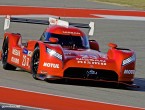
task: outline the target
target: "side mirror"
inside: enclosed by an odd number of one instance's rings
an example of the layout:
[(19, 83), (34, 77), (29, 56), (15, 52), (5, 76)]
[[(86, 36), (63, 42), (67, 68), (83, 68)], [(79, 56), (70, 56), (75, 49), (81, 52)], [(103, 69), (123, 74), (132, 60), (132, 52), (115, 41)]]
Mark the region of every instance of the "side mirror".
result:
[(108, 46), (112, 48), (117, 48), (117, 44), (111, 43), (109, 43)]
[(99, 45), (97, 41), (95, 40), (89, 40), (90, 47), (91, 49), (99, 51)]
[(50, 37), (49, 40), (51, 43), (57, 43), (58, 42), (58, 38)]

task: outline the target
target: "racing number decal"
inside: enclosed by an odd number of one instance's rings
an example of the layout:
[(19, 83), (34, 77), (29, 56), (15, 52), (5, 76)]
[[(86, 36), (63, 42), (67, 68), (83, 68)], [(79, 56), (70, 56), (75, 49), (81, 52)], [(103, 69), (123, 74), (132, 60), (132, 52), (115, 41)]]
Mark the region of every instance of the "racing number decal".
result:
[(29, 66), (29, 57), (28, 59), (26, 55), (23, 55), (22, 67), (23, 66)]

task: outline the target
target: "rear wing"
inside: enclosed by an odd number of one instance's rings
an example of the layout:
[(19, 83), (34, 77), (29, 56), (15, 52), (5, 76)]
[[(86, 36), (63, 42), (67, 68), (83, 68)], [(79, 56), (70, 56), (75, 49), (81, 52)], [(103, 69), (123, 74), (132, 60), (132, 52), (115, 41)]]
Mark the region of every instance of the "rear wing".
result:
[(50, 17), (49, 16), (49, 20), (41, 20), (31, 19), (19, 18), (11, 17), (7, 15), (5, 19), (4, 28), (5, 32), (8, 28), (9, 30), (10, 24), (10, 22), (26, 23), (34, 24), (49, 25), (58, 25), (68, 27), (68, 26), (72, 26), (80, 28), (88, 28), (89, 30), (89, 35), (92, 36), (93, 36), (94, 32), (94, 22), (90, 22), (89, 24), (76, 23), (72, 23), (58, 19)]

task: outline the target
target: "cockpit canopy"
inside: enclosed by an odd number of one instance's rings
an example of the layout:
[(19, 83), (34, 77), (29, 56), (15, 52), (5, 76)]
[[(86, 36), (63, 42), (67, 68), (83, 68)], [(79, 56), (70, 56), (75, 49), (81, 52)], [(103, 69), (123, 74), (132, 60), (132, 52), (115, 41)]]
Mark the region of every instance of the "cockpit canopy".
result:
[(62, 47), (66, 47), (71, 48), (69, 47), (84, 49), (88, 49), (89, 47), (89, 43), (88, 38), (85, 33), (84, 33), (80, 30), (78, 28), (70, 27), (69, 28), (58, 26), (52, 26), (47, 29), (46, 30), (42, 35), (40, 39), (42, 41), (49, 41), (49, 38), (52, 37), (53, 37), (58, 39), (58, 45), (59, 43)]

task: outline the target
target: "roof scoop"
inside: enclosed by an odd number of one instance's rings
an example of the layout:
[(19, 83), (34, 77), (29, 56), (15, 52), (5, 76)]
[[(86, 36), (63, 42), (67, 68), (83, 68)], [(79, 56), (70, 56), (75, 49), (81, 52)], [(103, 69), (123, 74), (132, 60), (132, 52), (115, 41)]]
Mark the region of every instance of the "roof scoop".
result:
[(117, 44), (111, 43), (109, 43), (108, 46), (112, 48), (117, 48)]

